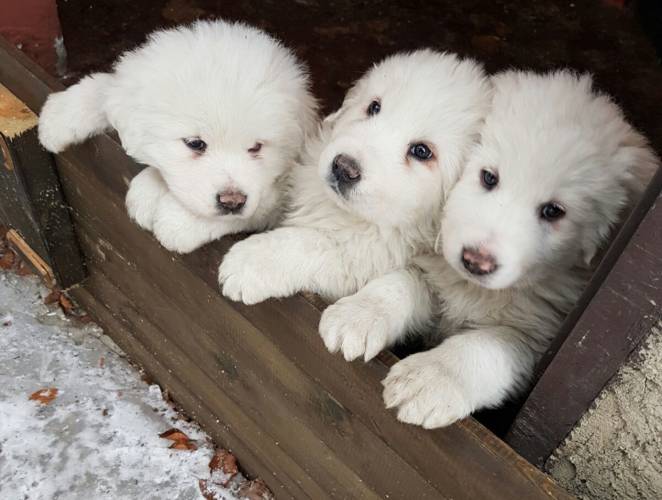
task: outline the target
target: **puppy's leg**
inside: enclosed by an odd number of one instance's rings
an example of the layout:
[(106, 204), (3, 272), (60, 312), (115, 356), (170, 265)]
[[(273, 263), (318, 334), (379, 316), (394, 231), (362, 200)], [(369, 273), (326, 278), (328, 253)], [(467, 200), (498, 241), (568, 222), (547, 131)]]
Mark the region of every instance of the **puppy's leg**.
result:
[(40, 142), (46, 149), (54, 153), (59, 153), (71, 144), (82, 142), (89, 137), (102, 132), (110, 127), (104, 108), (105, 90), (112, 81), (112, 75), (105, 73), (96, 73), (84, 78), (77, 84), (64, 91), (51, 94), (41, 110), (38, 131)]
[(367, 362), (381, 351), (394, 343), (409, 331), (420, 328), (432, 319), (432, 296), (418, 270), (412, 268), (394, 271), (371, 281), (353, 295), (342, 298), (324, 311), (320, 323), (319, 329), (326, 346), (332, 352), (341, 351), (348, 362), (362, 355)]
[(169, 191), (157, 168), (151, 167), (147, 167), (132, 179), (126, 196), (125, 203), (130, 217), (141, 227), (147, 230), (153, 230), (154, 218), (159, 202), (164, 195)]
[(509, 396), (523, 389), (533, 369), (536, 357), (534, 352), (527, 344), (523, 335), (516, 330), (506, 327), (495, 327), (466, 331), (448, 338), (439, 346), (429, 351), (412, 355), (394, 365), (383, 382), (384, 388), (384, 400), (388, 408), (398, 407), (398, 420), (430, 428), (442, 427), (466, 417), (476, 410), (499, 405)]
[(167, 249), (179, 253), (188, 253), (207, 243), (230, 233), (237, 232), (242, 229), (235, 223), (217, 219), (200, 217), (192, 213), (181, 204), (171, 193), (167, 192), (160, 198), (154, 215), (153, 232), (158, 241)]
[(272, 297), (286, 297), (304, 290), (331, 295), (344, 295), (349, 285), (343, 275), (343, 262), (342, 253), (335, 241), (326, 234), (314, 229), (291, 227), (283, 227), (265, 233), (257, 234), (235, 244), (226, 255), (219, 269), (219, 281), (224, 295), (233, 300), (251, 304), (255, 304)]

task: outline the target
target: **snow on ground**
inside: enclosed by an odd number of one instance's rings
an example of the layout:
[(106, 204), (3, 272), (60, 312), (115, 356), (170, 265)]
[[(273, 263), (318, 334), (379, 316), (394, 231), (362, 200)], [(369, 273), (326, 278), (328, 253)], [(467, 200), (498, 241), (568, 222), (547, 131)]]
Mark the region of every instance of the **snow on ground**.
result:
[[(0, 271), (0, 498), (40, 500), (69, 499), (203, 499), (198, 481), (205, 481), (216, 500), (240, 498), (233, 493), (245, 479), (239, 473), (226, 488), (212, 484), (219, 471), (210, 479), (209, 463), (215, 452), (210, 440), (198, 426), (183, 420), (163, 398), (159, 386), (144, 383), (139, 372), (120, 355), (121, 351), (93, 324), (75, 325), (55, 306), (46, 306), (43, 299), (50, 292), (33, 277), (23, 277)], [(170, 449), (174, 442), (158, 436), (170, 428), (177, 428), (195, 443), (197, 451)], [(40, 393), (46, 402), (28, 399), (38, 390), (57, 388), (56, 396), (48, 403), (48, 391)]]

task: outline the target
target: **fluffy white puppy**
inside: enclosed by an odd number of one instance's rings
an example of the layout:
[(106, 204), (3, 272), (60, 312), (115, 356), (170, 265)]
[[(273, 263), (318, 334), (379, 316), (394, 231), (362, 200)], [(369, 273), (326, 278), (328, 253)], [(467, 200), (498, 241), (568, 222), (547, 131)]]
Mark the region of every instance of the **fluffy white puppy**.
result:
[[(593, 92), (591, 78), (564, 71), (545, 75), (512, 71), (493, 77), (495, 93), (479, 146), (472, 153), (462, 177), (445, 204), (439, 242), (444, 257), (424, 257), (417, 260), (438, 300), (441, 334), (448, 337), (437, 348), (408, 357), (393, 366), (384, 383), (384, 399), (388, 407), (397, 407), (400, 420), (429, 428), (447, 425), (481, 408), (496, 406), (526, 388), (535, 364), (556, 333), (561, 322), (578, 299), (590, 274), (590, 263), (657, 167), (658, 161), (645, 139), (626, 122), (621, 111), (607, 96)], [(406, 316), (422, 312), (400, 307), (390, 313)]]
[[(363, 354), (374, 355), (389, 341), (368, 336), (370, 326), (381, 319), (371, 311), (367, 315), (363, 295), (366, 289), (389, 287), (392, 280), (399, 284), (399, 276), (414, 254), (432, 250), (439, 224), (430, 214), (438, 212), (450, 189), (459, 177), (467, 153), (476, 139), (489, 105), (489, 84), (480, 65), (470, 60), (462, 60), (454, 55), (423, 50), (412, 53), (395, 55), (374, 66), (348, 93), (341, 108), (325, 120), (319, 137), (308, 146), (304, 164), (293, 171), (292, 205), (282, 227), (266, 233), (255, 235), (233, 246), (220, 267), (219, 278), (224, 294), (234, 300), (253, 304), (271, 297), (285, 297), (304, 290), (318, 293), (331, 301), (346, 297), (326, 310), (319, 328), (330, 350), (342, 349), (348, 360)], [(359, 324), (363, 337), (354, 335)]]
[(142, 227), (153, 232), (162, 245), (171, 250), (184, 253), (229, 233), (262, 229), (272, 226), (281, 217), (286, 174), (301, 152), (305, 135), (316, 128), (316, 104), (310, 93), (307, 73), (290, 50), (262, 31), (242, 24), (214, 21), (152, 33), (144, 45), (121, 56), (111, 73), (92, 74), (67, 90), (50, 96), (42, 109), (39, 126), (39, 138), (45, 148), (56, 153), (75, 143), (111, 128), (116, 129), (126, 152), (137, 161), (149, 166), (132, 180), (126, 199), (128, 213)]

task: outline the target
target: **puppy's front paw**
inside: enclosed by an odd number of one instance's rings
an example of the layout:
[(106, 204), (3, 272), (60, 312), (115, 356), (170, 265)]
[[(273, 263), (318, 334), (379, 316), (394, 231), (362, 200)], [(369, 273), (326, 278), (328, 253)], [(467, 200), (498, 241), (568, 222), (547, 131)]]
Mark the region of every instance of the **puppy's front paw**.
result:
[(43, 147), (47, 150), (53, 153), (58, 153), (62, 151), (75, 140), (72, 124), (72, 113), (68, 106), (71, 105), (64, 92), (58, 92), (50, 95), (42, 109), (39, 120), (38, 132), (39, 140)]
[(169, 195), (161, 197), (154, 215), (153, 228), (153, 233), (162, 246), (171, 251), (184, 254), (191, 252), (199, 247), (210, 239), (203, 228), (204, 222), (198, 220)]
[(161, 199), (167, 192), (167, 188), (158, 171), (152, 167), (148, 167), (131, 180), (125, 200), (127, 211), (130, 217), (142, 228), (151, 231), (153, 230), (155, 215)]
[(219, 285), (221, 286), (223, 295), (237, 302), (242, 302), (248, 305), (253, 305), (273, 297), (281, 297), (289, 294), (278, 271), (274, 268), (273, 255), (267, 250), (268, 246), (263, 244), (263, 238), (269, 236), (257, 234), (237, 243), (229, 250), (219, 268)]
[(393, 336), (392, 328), (387, 316), (372, 302), (353, 296), (343, 298), (325, 310), (320, 321), (319, 332), (327, 348), (331, 352), (341, 351), (346, 360), (350, 361), (362, 356), (365, 361), (369, 361), (390, 344), (390, 340)]
[(428, 429), (446, 426), (468, 416), (473, 411), (465, 390), (456, 378), (437, 360), (430, 359), (426, 353), (418, 353), (410, 356), (394, 365), (382, 383), (384, 387), (383, 396), (387, 408), (398, 408), (397, 416), (400, 421), (421, 426)]

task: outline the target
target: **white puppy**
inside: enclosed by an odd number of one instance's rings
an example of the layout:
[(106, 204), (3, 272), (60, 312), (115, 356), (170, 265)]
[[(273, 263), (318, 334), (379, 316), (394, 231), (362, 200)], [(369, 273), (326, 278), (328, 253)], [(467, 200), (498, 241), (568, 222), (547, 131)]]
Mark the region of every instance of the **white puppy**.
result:
[(253, 304), (271, 297), (285, 297), (304, 290), (319, 293), (330, 301), (346, 297), (326, 310), (320, 326), (321, 333), (330, 350), (341, 349), (348, 360), (361, 355), (372, 357), (388, 343), (390, 331), (400, 331), (403, 325), (390, 325), (383, 338), (368, 336), (381, 318), (365, 307), (363, 295), (374, 289), (382, 289), (407, 278), (404, 269), (413, 255), (432, 250), (439, 224), (430, 214), (439, 212), (449, 190), (459, 177), (465, 157), (476, 138), (489, 105), (489, 85), (481, 67), (473, 61), (427, 50), (412, 53), (392, 56), (374, 67), (349, 91), (340, 110), (326, 119), (319, 137), (308, 146), (304, 164), (293, 171), (292, 206), (282, 227), (267, 233), (255, 235), (233, 246), (220, 267), (219, 278), (224, 294), (234, 300)]
[(139, 162), (149, 166), (132, 180), (126, 201), (130, 216), (142, 227), (151, 231), (167, 249), (185, 253), (228, 233), (263, 229), (272, 226), (282, 214), (284, 179), (300, 153), (305, 135), (316, 128), (316, 104), (310, 93), (307, 74), (290, 50), (262, 31), (242, 24), (217, 21), (196, 23), (190, 26), (155, 32), (144, 45), (121, 56), (112, 73), (99, 73), (88, 76), (66, 91), (50, 95), (42, 110), (39, 127), (40, 142), (51, 152), (60, 152), (68, 146), (111, 128), (116, 129), (127, 153)]
[[(578, 299), (590, 274), (590, 263), (657, 167), (658, 161), (645, 139), (626, 122), (621, 111), (609, 98), (593, 91), (590, 77), (561, 72), (545, 75), (511, 71), (493, 77), (495, 93), (479, 146), (472, 153), (464, 173), (445, 205), (440, 236), (443, 257), (425, 257), (418, 260), (438, 300), (441, 317), (439, 330), (447, 339), (434, 349), (407, 357), (393, 367), (384, 382), (384, 398), (388, 407), (397, 407), (400, 420), (429, 428), (447, 425), (481, 408), (496, 406), (526, 388), (535, 364), (556, 333), (561, 322)], [(422, 311), (400, 308), (392, 314), (415, 315)]]

